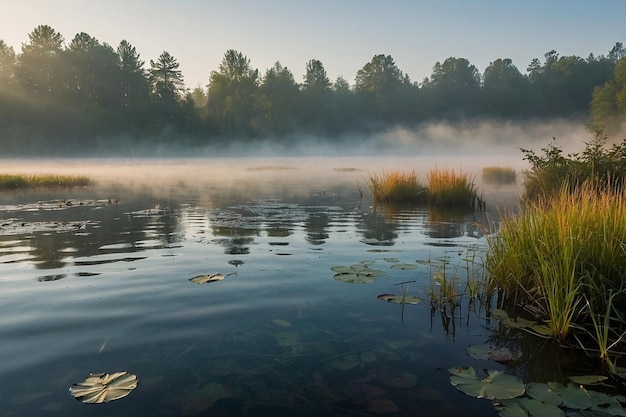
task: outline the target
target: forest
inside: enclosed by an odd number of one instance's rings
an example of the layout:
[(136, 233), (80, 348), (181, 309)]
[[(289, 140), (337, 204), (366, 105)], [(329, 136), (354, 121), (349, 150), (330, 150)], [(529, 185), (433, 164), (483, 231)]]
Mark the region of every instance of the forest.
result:
[(116, 48), (85, 33), (78, 33), (69, 41), (47, 24), (33, 29), (18, 53), (0, 39), (0, 145), (3, 155), (59, 155), (88, 154), (104, 149), (119, 149), (130, 144), (169, 145), (210, 148), (236, 141), (247, 143), (269, 139), (287, 146), (299, 134), (339, 141), (347, 135), (370, 134), (395, 126), (411, 128), (430, 121), (454, 122), (479, 119), (525, 121), (561, 118), (585, 121), (590, 130), (618, 134), (626, 119), (626, 48), (618, 41), (605, 55), (561, 56), (554, 49), (532, 60), (523, 74), (509, 58), (495, 59), (481, 72), (465, 58), (450, 57), (433, 65), (431, 77), (415, 82), (398, 67), (391, 55), (377, 54), (357, 72), (352, 83), (345, 78), (329, 79), (323, 63), (315, 58), (306, 62), (304, 80), (295, 80), (292, 72), (278, 61), (262, 74), (242, 52), (230, 49), (225, 52), (219, 68), (207, 72), (207, 87), (187, 88), (176, 58), (166, 51), (146, 63), (133, 45), (123, 39)]

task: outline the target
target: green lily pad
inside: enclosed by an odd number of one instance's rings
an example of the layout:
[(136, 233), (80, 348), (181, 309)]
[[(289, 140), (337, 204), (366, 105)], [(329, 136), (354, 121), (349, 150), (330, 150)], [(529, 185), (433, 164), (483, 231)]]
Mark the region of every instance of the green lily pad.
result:
[(220, 273), (215, 273), (213, 274), (204, 275), (200, 275), (190, 278), (189, 281), (193, 283), (200, 284), (219, 281), (223, 280), (226, 277)]
[(569, 384), (565, 386), (556, 382), (548, 382), (547, 385), (551, 391), (557, 394), (562, 399), (563, 405), (569, 408), (578, 409), (585, 409), (594, 405), (588, 392), (588, 391), (574, 384)]
[(585, 385), (595, 385), (603, 382), (609, 378), (607, 376), (599, 375), (583, 375), (579, 376), (571, 376), (567, 379), (576, 384)]
[(493, 309), (495, 310), (491, 310), (490, 315), (491, 318), (498, 320), (508, 319), (509, 317), (507, 312), (503, 310), (499, 309)]
[(473, 368), (469, 367), (462, 367), (458, 368), (449, 368), (450, 375), (450, 383), (465, 394), (479, 398), (494, 399), (508, 399), (517, 397), (523, 395), (525, 391), (525, 386), (517, 377), (494, 370), (487, 370), (487, 377), (481, 380), (477, 377)]
[(417, 296), (403, 295), (386, 294), (382, 294), (377, 297), (380, 300), (388, 302), (392, 302), (400, 304), (417, 304), (421, 301)]
[(566, 416), (565, 412), (556, 405), (529, 398), (514, 398), (512, 399), (498, 401), (495, 407), (501, 417), (562, 417)]
[(354, 273), (342, 273), (334, 275), (334, 279), (342, 282), (360, 284), (373, 282), (375, 279), (375, 277), (366, 274)]
[(391, 263), (398, 263), (400, 262), (399, 259), (395, 258), (383, 258), (384, 261)]
[(137, 376), (124, 372), (118, 372), (113, 374), (101, 373), (91, 374), (82, 382), (72, 385), (69, 389), (71, 394), (78, 400), (84, 403), (105, 403), (125, 397), (133, 390), (137, 387), (138, 381)]
[(471, 356), (477, 359), (489, 359), (493, 360), (497, 362), (504, 362), (516, 360), (521, 357), (521, 353), (514, 353), (506, 347), (496, 347), (485, 345), (471, 345), (466, 348), (466, 352)]
[(417, 265), (411, 264), (402, 263), (398, 263), (391, 266), (391, 269), (398, 270), (412, 270), (417, 268)]

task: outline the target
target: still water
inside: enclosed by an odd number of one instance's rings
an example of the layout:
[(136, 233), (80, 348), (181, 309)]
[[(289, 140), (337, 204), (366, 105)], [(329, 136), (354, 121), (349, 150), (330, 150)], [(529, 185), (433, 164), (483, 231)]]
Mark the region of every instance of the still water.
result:
[[(4, 161), (3, 172), (87, 174), (98, 182), (90, 188), (9, 192), (0, 194), (0, 416), (375, 416), (497, 416), (491, 402), (468, 397), (450, 385), (448, 367), (470, 366), (514, 372), (502, 363), (474, 359), (466, 354), (466, 346), (488, 343), (496, 326), (486, 318), (488, 302), (467, 299), (467, 276), (477, 272), (491, 222), (496, 221), (499, 207), (515, 205), (518, 189), (479, 184), (481, 160), (468, 158), (462, 165), (424, 159), (315, 158), (82, 161)], [(462, 213), (432, 211), (427, 208), (373, 208), (365, 180), (369, 173), (387, 169), (415, 169), (423, 179), (433, 165), (465, 170), (475, 177), (487, 203), (486, 212)], [(140, 384), (127, 397), (101, 405), (83, 404), (72, 397), (67, 389), (93, 373), (123, 371), (137, 375)], [(434, 279), (444, 264), (449, 277), (457, 277), (458, 309), (432, 308), (428, 296), (441, 285)], [(369, 283), (341, 282), (332, 267), (363, 265), (382, 273)], [(404, 294), (419, 298), (420, 304), (399, 304), (378, 299), (381, 294)], [(218, 273), (225, 279), (200, 285), (189, 281), (195, 276)]]

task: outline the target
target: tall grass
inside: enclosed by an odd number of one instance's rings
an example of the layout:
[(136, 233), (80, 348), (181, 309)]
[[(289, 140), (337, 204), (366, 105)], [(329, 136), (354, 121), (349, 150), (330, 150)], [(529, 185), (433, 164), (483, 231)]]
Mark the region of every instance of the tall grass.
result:
[(428, 201), (428, 189), (419, 180), (416, 173), (413, 171), (408, 173), (406, 172), (393, 170), (393, 171), (371, 174), (368, 181), (368, 185), (373, 196), (374, 201), (380, 203), (424, 203)]
[(81, 175), (54, 175), (50, 174), (34, 175), (10, 174), (0, 174), (0, 190), (5, 189), (16, 189), (42, 187), (63, 187), (86, 186), (92, 184), (92, 181), (89, 177)]
[(516, 182), (516, 172), (513, 168), (494, 166), (484, 167), (482, 170), (482, 177), (483, 181), (488, 183), (507, 184), (511, 184)]
[(473, 182), (468, 178), (467, 174), (459, 171), (458, 173), (453, 170), (436, 168), (431, 170), (428, 175), (428, 185), (430, 192), (430, 203), (432, 206), (441, 207), (476, 208), (476, 204), (481, 205), (481, 201), (478, 195), (478, 191)]
[[(573, 323), (593, 325), (599, 311), (622, 311), (626, 306), (626, 297), (622, 289), (626, 281), (626, 198), (622, 192), (623, 188), (590, 180), (572, 188), (566, 181), (553, 196), (540, 198), (535, 203), (528, 203), (519, 216), (505, 218), (497, 235), (491, 237), (487, 267), (499, 287), (511, 294), (515, 294), (544, 314), (551, 328), (554, 337), (562, 341), (568, 336)], [(607, 309), (605, 291), (618, 291), (620, 296), (609, 299), (614, 308)], [(589, 313), (585, 299), (592, 299), (595, 312)]]

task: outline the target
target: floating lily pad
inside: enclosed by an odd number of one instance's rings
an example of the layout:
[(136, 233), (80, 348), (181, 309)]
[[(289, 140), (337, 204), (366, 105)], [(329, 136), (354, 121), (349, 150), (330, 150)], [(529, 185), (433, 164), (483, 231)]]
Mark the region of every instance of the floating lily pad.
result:
[(571, 376), (567, 379), (576, 384), (585, 385), (595, 385), (603, 382), (609, 378), (603, 375), (582, 375), (580, 376)]
[(375, 277), (366, 274), (352, 273), (344, 273), (340, 274), (335, 274), (334, 279), (342, 282), (360, 284), (373, 282), (375, 279)]
[(501, 417), (562, 417), (566, 416), (565, 412), (556, 405), (529, 398), (512, 398), (514, 399), (503, 400), (499, 401), (495, 406)]
[(487, 378), (481, 379), (478, 378), (473, 368), (469, 367), (449, 368), (451, 384), (461, 391), (467, 394), (478, 398), (495, 399), (508, 399), (517, 397), (523, 395), (525, 391), (525, 386), (517, 377), (494, 370), (487, 370)]
[(398, 263), (400, 262), (399, 259), (395, 258), (383, 258), (384, 261), (391, 263)]
[(349, 266), (339, 266), (333, 267), (330, 269), (338, 274), (334, 274), (334, 279), (343, 282), (360, 284), (373, 282), (376, 277), (387, 275), (384, 271), (373, 269), (369, 267), (365, 260), (363, 262)]
[(382, 294), (377, 297), (380, 300), (388, 302), (392, 302), (400, 304), (417, 304), (421, 301), (417, 296), (403, 295), (386, 294)]
[(499, 362), (506, 362), (516, 360), (520, 358), (521, 354), (520, 352), (514, 353), (507, 347), (497, 347), (486, 345), (469, 345), (466, 349), (467, 353), (474, 358), (483, 360), (490, 359)]
[(412, 270), (417, 268), (417, 265), (404, 263), (399, 263), (391, 266), (391, 269), (398, 270)]
[(215, 273), (213, 274), (204, 275), (200, 275), (190, 278), (189, 281), (193, 283), (200, 284), (219, 281), (223, 280), (226, 277), (220, 273)]
[(113, 374), (101, 373), (91, 374), (82, 382), (72, 385), (69, 389), (71, 394), (78, 400), (84, 403), (105, 403), (125, 397), (133, 390), (137, 387), (138, 381), (137, 376), (124, 372), (118, 372)]

